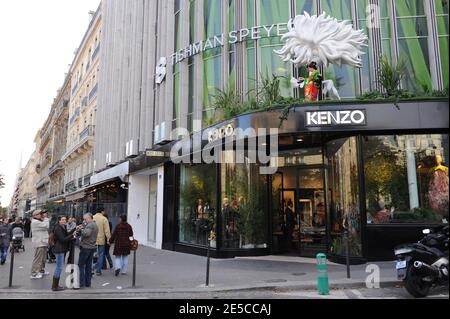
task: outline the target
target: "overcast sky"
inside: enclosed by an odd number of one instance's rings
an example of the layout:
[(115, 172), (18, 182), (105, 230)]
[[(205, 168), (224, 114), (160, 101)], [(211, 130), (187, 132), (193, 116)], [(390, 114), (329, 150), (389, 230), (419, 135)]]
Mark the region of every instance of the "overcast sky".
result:
[(6, 188), (0, 191), (0, 201), (3, 206), (9, 205), (13, 190), (16, 175), (18, 171), (21, 153), (23, 157), (22, 166), (25, 166), (35, 147), (33, 141), (37, 132), (43, 125), (48, 115), (52, 102), (63, 83), (65, 74), (68, 70), (74, 56), (74, 52), (80, 43), (89, 23), (89, 11), (96, 11), (101, 0), (0, 0), (0, 141), (0, 174), (5, 175)]

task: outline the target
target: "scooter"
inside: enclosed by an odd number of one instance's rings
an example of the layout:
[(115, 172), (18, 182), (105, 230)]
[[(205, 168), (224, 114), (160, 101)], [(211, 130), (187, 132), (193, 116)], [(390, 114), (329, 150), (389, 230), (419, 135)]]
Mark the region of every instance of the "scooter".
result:
[(443, 226), (434, 231), (427, 229), (423, 230), (424, 238), (417, 243), (400, 246), (395, 248), (395, 254), (397, 258), (397, 262), (396, 267), (398, 275), (398, 279), (403, 281), (406, 289), (410, 294), (416, 298), (422, 298), (427, 296), (431, 288), (442, 286), (448, 286), (449, 282), (449, 275), (448, 271), (449, 265), (449, 226)]

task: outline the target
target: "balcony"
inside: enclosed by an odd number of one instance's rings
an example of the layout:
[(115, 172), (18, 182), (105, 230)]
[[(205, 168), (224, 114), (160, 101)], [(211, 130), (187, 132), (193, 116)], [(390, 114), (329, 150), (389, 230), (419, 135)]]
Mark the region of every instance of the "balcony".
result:
[(48, 176), (45, 176), (41, 178), (36, 184), (36, 189), (39, 189), (45, 186), (50, 183), (50, 180)]
[(64, 168), (64, 166), (61, 160), (58, 160), (54, 165), (50, 167), (49, 172), (49, 176), (51, 176), (52, 175), (58, 171), (63, 170)]
[(67, 160), (70, 157), (75, 158), (80, 154), (84, 153), (86, 150), (90, 149), (93, 145), (94, 138), (95, 134), (95, 126), (89, 125), (91, 126), (88, 126), (80, 133), (78, 141), (63, 155), (62, 160), (63, 161)]

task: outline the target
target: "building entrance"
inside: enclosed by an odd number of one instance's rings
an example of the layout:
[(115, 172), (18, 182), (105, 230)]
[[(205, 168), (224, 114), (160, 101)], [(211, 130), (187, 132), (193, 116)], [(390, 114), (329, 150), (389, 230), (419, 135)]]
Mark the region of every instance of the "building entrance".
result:
[(273, 177), (272, 181), (273, 207), (273, 252), (280, 254), (289, 254), (307, 257), (312, 257), (321, 252), (326, 253), (327, 249), (327, 216), (324, 187), (324, 165), (302, 166), (292, 167), (282, 167)]

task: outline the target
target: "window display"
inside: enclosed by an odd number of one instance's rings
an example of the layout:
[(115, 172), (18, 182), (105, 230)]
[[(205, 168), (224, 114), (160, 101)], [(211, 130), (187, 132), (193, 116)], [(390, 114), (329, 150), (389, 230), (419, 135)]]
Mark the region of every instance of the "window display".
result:
[(409, 222), (430, 222), (439, 223), (448, 221), (449, 197), (449, 182), (447, 165), (448, 157), (448, 135), (432, 134), (434, 135), (373, 136), (364, 138), (363, 147), (363, 152), (365, 176), (367, 219), (368, 224), (404, 223)]
[(216, 165), (209, 165), (187, 166), (181, 166), (180, 181), (180, 196), (179, 219), (179, 242), (184, 243), (207, 246), (209, 238), (212, 242), (211, 245), (214, 246), (213, 238), (215, 234), (216, 220), (216, 214), (215, 210), (216, 204)]
[(222, 241), (224, 249), (240, 249), (267, 248), (267, 235), (268, 231), (267, 222), (268, 211), (267, 202), (267, 176), (259, 174), (259, 165), (251, 163), (247, 157), (245, 164), (226, 163), (221, 165), (222, 199), (221, 213), (222, 223)]

